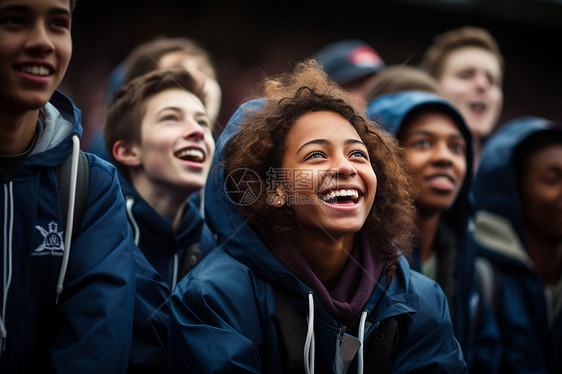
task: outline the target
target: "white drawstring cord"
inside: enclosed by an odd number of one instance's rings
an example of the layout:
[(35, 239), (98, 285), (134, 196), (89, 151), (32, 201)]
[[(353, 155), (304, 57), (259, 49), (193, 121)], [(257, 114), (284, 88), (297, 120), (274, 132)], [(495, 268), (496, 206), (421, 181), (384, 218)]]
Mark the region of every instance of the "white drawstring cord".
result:
[[(134, 197), (130, 196), (126, 196), (126, 209), (128, 217), (130, 222), (133, 227), (133, 232), (134, 242), (138, 247), (140, 242), (140, 229), (136, 221), (132, 212), (132, 209), (135, 202)], [(173, 258), (173, 274), (172, 285), (171, 289), (172, 291), (176, 288), (178, 274), (179, 270), (179, 255), (176, 253)]]
[(64, 250), (61, 268), (58, 279), (56, 293), (57, 291), (56, 302), (58, 304), (59, 297), (63, 290), (63, 284), (67, 269), (69, 258), (72, 238), (72, 234), (75, 205), (75, 200), (77, 181), (78, 164), (80, 147), (79, 139), (77, 135), (73, 135), (72, 138), (73, 146), (71, 164), (70, 182), (69, 195), (68, 208), (64, 246)]
[(360, 345), (358, 357), (358, 374), (363, 374), (364, 366), (364, 337), (366, 320), (368, 312), (367, 310), (363, 310), (360, 321), (359, 330), (359, 337)]
[(140, 240), (140, 230), (138, 225), (132, 213), (132, 208), (135, 202), (134, 198), (131, 196), (127, 196), (126, 201), (126, 208), (127, 214), (132, 225), (134, 230), (134, 242), (138, 247)]
[(173, 257), (173, 275), (171, 291), (172, 291), (175, 289), (177, 282), (178, 273), (179, 263), (179, 257), (178, 253), (175, 253)]
[(4, 238), (8, 238), (7, 242), (4, 242), (3, 251), (3, 289), (2, 312), (0, 320), (0, 334), (1, 350), (4, 350), (5, 346), (5, 339), (7, 336), (7, 330), (5, 324), (7, 299), (12, 276), (12, 252), (13, 218), (13, 182), (10, 181), (8, 186), (4, 185), (4, 204), (5, 208), (4, 215)]
[(314, 357), (315, 353), (314, 330), (314, 304), (313, 295), (310, 291), (308, 294), (309, 307), (308, 322), (308, 326), (304, 349), (304, 362), (305, 370), (306, 374), (314, 374)]

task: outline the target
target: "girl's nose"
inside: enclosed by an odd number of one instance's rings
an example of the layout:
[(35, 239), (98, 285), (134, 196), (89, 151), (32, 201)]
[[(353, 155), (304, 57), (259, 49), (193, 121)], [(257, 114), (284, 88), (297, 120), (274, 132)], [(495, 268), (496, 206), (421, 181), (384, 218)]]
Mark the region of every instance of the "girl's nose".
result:
[(357, 171), (353, 164), (350, 161), (345, 155), (341, 155), (341, 156), (335, 158), (333, 166), (334, 170), (337, 174), (345, 177), (349, 177), (357, 174)]

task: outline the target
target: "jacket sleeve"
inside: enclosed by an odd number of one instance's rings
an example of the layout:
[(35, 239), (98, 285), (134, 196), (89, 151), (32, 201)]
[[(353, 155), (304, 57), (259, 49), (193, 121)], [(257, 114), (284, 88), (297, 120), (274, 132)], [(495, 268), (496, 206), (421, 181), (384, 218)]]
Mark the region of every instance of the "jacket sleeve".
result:
[(411, 280), (411, 284), (416, 290), (412, 295), (408, 304), (415, 306), (416, 312), (404, 315), (399, 322), (397, 341), (394, 358), (392, 360), (392, 373), (466, 373), (467, 369), (460, 345), (455, 337), (446, 298), (438, 284), (424, 277), (417, 277)]
[(64, 283), (64, 289), (59, 299), (55, 320), (53, 326), (53, 339), (49, 348), (50, 359), (55, 372), (60, 373), (125, 373), (127, 365), (131, 343), (135, 287), (134, 261), (132, 249), (134, 245), (126, 216), (124, 201), (118, 181), (116, 171), (111, 165), (89, 155), (90, 163), (90, 173), (87, 206), (82, 219), (80, 233), (71, 245), (68, 267)]
[(170, 361), (174, 373), (261, 373), (261, 358), (257, 348), (260, 343), (261, 335), (255, 331), (261, 329), (260, 318), (254, 307), (245, 303), (248, 299), (232, 297), (232, 295), (242, 295), (252, 292), (250, 288), (243, 289), (246, 284), (234, 284), (221, 290), (216, 284), (210, 285), (203, 280), (186, 277), (177, 286), (170, 301)]

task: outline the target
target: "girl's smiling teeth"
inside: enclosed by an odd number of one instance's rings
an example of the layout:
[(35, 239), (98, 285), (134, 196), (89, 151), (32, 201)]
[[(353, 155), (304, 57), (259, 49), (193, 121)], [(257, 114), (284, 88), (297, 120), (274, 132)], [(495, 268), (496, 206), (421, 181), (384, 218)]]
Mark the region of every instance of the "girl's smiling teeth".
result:
[(177, 157), (183, 160), (197, 162), (203, 162), (205, 161), (205, 157), (204, 152), (199, 149), (193, 148), (187, 148), (189, 149), (184, 149), (176, 153), (176, 157)]
[(332, 204), (337, 203), (344, 201), (352, 201), (353, 203), (357, 203), (359, 198), (359, 194), (358, 190), (354, 189), (342, 189), (338, 190), (334, 190), (324, 195), (320, 195), (319, 198), (326, 203)]

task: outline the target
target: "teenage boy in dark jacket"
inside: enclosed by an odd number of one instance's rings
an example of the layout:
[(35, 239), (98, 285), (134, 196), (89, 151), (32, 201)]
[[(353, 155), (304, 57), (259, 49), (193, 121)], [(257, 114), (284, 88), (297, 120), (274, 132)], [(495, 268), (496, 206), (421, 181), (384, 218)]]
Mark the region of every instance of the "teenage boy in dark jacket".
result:
[(119, 171), (123, 190), (127, 203), (128, 215), (133, 229), (135, 240), (149, 261), (173, 290), (176, 284), (199, 260), (198, 248), (203, 222), (198, 209), (191, 204), (190, 197), (202, 189), (207, 178), (215, 145), (210, 126), (211, 120), (204, 106), (204, 96), (200, 85), (190, 73), (180, 68), (166, 70), (158, 70), (136, 78), (117, 92), (109, 106), (104, 131), (104, 139), (106, 147)]
[[(87, 155), (89, 179), (85, 209), (76, 227), (72, 230), (74, 202), (70, 201), (67, 215), (62, 214), (56, 174), (56, 168), (72, 155), (73, 168), (79, 157), (79, 138), (82, 133), (80, 112), (66, 96), (55, 90), (63, 78), (70, 60), (72, 47), (70, 30), (75, 0), (0, 0), (0, 178), (3, 183), (0, 202), (2, 231), (1, 239), (2, 251), (0, 274), (2, 278), (0, 320), (0, 372), (119, 373), (126, 369), (131, 341), (135, 285), (132, 240), (115, 168), (95, 156)], [(77, 180), (73, 171), (67, 182), (72, 188)]]
[[(117, 91), (109, 106), (103, 134), (107, 150), (118, 169), (123, 193), (126, 200), (127, 212), (135, 242), (142, 252), (141, 256), (151, 264), (138, 271), (144, 286), (137, 286), (133, 343), (129, 373), (150, 369), (150, 373), (165, 371), (169, 314), (167, 299), (178, 281), (198, 263), (200, 257), (199, 246), (203, 225), (198, 206), (193, 205), (191, 196), (201, 190), (206, 180), (215, 145), (210, 126), (211, 120), (203, 104), (204, 98), (200, 85), (194, 77), (184, 69), (175, 68), (168, 70), (156, 70), (136, 78)], [(151, 282), (144, 282), (146, 277), (153, 273), (155, 268), (159, 276), (158, 288), (151, 287)], [(166, 290), (162, 292), (162, 281)]]

